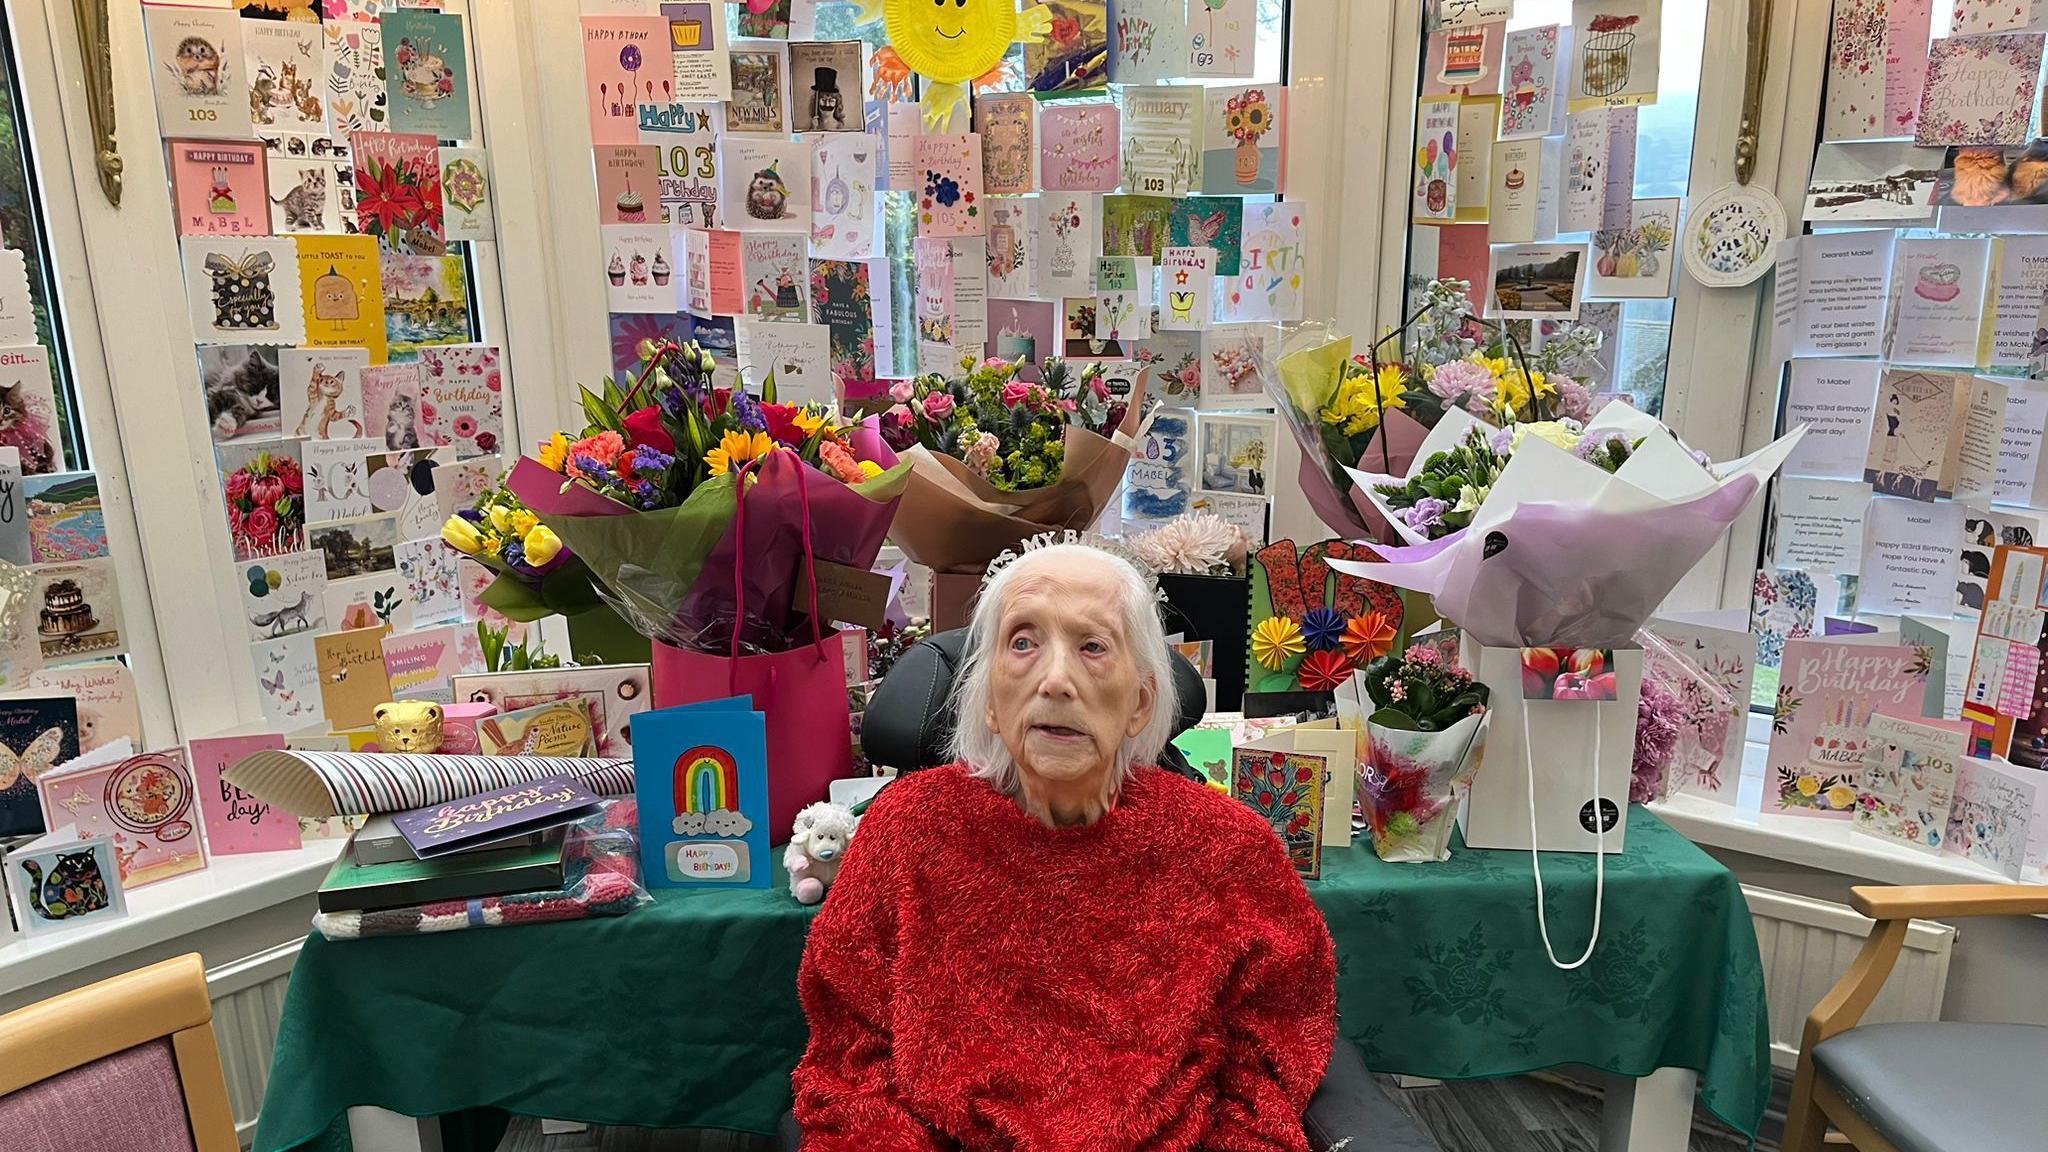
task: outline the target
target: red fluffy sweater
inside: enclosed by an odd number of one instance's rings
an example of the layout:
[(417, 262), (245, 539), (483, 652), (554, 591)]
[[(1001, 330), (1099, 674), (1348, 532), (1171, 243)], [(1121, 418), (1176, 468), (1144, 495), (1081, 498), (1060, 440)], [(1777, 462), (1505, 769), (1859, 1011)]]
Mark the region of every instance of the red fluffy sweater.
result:
[(1326, 1068), (1335, 1034), (1333, 947), (1326, 925), (1273, 832), (1251, 810), (1208, 788), (1155, 768), (1139, 768), (1113, 811), (1091, 826), (1054, 830), (958, 765), (911, 774), (884, 789), (862, 821), (841, 871), (813, 924), (799, 978), (812, 1036), (794, 1081), (805, 1152), (1242, 1152), (1305, 1149), (1301, 1115)]

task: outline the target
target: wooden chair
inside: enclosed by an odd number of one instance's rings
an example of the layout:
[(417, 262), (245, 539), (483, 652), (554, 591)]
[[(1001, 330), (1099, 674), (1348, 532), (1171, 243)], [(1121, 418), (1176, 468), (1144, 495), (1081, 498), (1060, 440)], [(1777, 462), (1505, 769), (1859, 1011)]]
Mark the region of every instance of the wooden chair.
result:
[(1893, 968), (1912, 919), (2048, 914), (2048, 886), (1982, 885), (1853, 888), (1852, 907), (1877, 921), (1853, 964), (1807, 1019), (1789, 1107), (1783, 1152), (1820, 1152), (1824, 1144), (1847, 1143), (1862, 1152), (1991, 1152), (2048, 1147), (2048, 1091), (2041, 1086), (2041, 1069), (2048, 1066), (2048, 1026), (1947, 1022), (1858, 1025)]
[(188, 954), (68, 992), (0, 1017), (0, 1132), (8, 1152), (79, 1152), (86, 1149), (120, 1149), (124, 1152), (237, 1152), (239, 1145), (211, 1019), (211, 1006), (200, 956)]

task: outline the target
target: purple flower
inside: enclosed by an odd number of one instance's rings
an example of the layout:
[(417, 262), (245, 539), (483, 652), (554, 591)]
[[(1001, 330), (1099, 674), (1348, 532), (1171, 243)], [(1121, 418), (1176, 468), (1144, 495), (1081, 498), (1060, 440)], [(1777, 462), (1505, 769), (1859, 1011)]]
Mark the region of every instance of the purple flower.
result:
[(632, 457), (632, 467), (635, 472), (646, 472), (659, 473), (669, 468), (674, 463), (674, 456), (647, 445), (642, 445), (634, 450)]
[(481, 523), (484, 519), (484, 514), (475, 507), (459, 509), (456, 515), (473, 523)]
[(526, 568), (523, 545), (519, 540), (511, 539), (504, 544), (501, 553), (501, 558), (507, 565), (516, 569)]
[(1420, 531), (1426, 531), (1431, 528), (1441, 526), (1443, 522), (1443, 516), (1451, 507), (1448, 501), (1433, 497), (1425, 497), (1405, 511), (1403, 518), (1410, 528)]
[(731, 397), (730, 411), (741, 428), (751, 432), (765, 432), (767, 428), (766, 416), (757, 400), (745, 392), (735, 389)]
[(611, 484), (617, 481), (611, 470), (594, 458), (586, 454), (577, 455), (575, 462), (578, 468), (592, 480), (600, 484)]
[(1513, 449), (1515, 428), (1512, 423), (1493, 432), (1489, 441), (1489, 448), (1497, 456), (1509, 456)]
[(1597, 456), (1609, 455), (1611, 449), (1617, 448), (1624, 453), (1628, 450), (1628, 437), (1618, 430), (1608, 429), (1586, 435), (1579, 443), (1574, 451), (1579, 458), (1588, 462), (1593, 462)]
[(673, 418), (682, 419), (684, 410), (689, 398), (681, 386), (672, 386), (661, 391), (657, 398), (657, 402), (666, 414)]
[(1593, 391), (1582, 383), (1568, 376), (1556, 375), (1549, 378), (1558, 391), (1553, 406), (1559, 419), (1589, 420), (1594, 413), (1595, 399)]

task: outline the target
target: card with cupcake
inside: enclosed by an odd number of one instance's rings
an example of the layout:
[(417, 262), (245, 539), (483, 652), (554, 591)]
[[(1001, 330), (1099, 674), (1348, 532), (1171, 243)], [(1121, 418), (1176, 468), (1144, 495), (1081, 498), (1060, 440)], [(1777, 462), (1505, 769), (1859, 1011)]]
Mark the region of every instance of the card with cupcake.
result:
[(624, 145), (599, 145), (594, 148), (600, 219), (601, 224), (643, 225), (660, 220), (660, 184), (657, 148), (651, 145), (628, 144)]
[(680, 290), (674, 276), (673, 257), (668, 228), (661, 226), (631, 225), (608, 225), (601, 227), (603, 260), (609, 311), (617, 313), (673, 313), (679, 309)]
[(1805, 638), (1786, 641), (1781, 664), (1767, 764), (1766, 809), (1787, 814), (1847, 820), (1856, 807), (1873, 717), (1880, 712), (1897, 717), (1918, 717), (1924, 701), (1926, 680), (1932, 672), (1931, 654), (1908, 643), (1873, 643)]

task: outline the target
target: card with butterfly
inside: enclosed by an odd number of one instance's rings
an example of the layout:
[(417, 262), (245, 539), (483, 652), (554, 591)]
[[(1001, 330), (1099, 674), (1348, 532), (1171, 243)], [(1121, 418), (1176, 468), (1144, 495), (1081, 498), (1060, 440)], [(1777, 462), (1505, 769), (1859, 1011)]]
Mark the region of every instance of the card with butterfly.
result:
[(252, 643), (251, 650), (260, 703), (268, 726), (281, 731), (291, 732), (321, 724), (323, 714), (319, 687), (317, 654), (310, 631)]
[(76, 700), (67, 695), (0, 699), (0, 837), (34, 835), (46, 830), (36, 780), (58, 765), (76, 758), (79, 753), (79, 724)]

